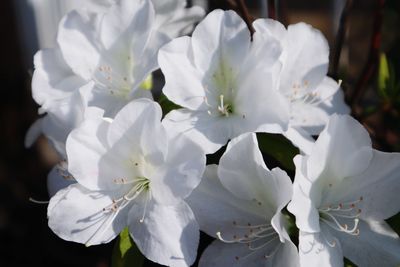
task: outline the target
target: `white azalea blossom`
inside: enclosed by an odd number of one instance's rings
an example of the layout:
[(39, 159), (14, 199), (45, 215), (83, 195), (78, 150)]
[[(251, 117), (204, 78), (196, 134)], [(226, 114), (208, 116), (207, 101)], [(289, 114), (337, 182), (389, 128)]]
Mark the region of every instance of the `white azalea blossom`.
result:
[(219, 266), (223, 267), (238, 266), (248, 267), (257, 266), (298, 266), (298, 255), (296, 246), (292, 243), (285, 227), (286, 218), (281, 212), (290, 200), (292, 193), (292, 183), (286, 173), (278, 168), (270, 170), (265, 165), (262, 155), (259, 150), (255, 134), (243, 134), (231, 141), (220, 161), (220, 165), (209, 165), (200, 184), (188, 198), (188, 203), (192, 207), (201, 229), (208, 234), (217, 238), (205, 251), (201, 257), (199, 266)]
[(282, 63), (282, 69), (279, 80), (279, 91), (287, 98), (290, 103), (290, 121), (289, 130), (284, 134), (305, 153), (309, 152), (314, 140), (312, 139), (311, 135), (318, 135), (327, 123), (331, 114), (347, 114), (351, 111), (345, 103), (343, 93), (338, 82), (327, 76), (329, 61), (329, 46), (327, 41), (321, 32), (309, 25), (304, 23), (300, 23), (289, 25), (287, 29), (277, 21), (269, 19), (259, 19), (254, 22), (254, 27), (257, 33), (254, 38), (268, 38), (272, 37), (276, 38), (280, 41), (283, 48), (282, 53), (279, 59)]
[(94, 106), (104, 109), (106, 117), (112, 117), (126, 104), (132, 99), (140, 97), (151, 97), (150, 92), (140, 89), (140, 85), (152, 71), (157, 68), (156, 56), (158, 49), (168, 38), (154, 29), (155, 13), (151, 2), (147, 0), (136, 1), (122, 0), (117, 4), (113, 5), (104, 13), (90, 13), (83, 10), (70, 12), (60, 23), (57, 40), (64, 60), (76, 75), (85, 80), (88, 89), (83, 92), (89, 106)]
[[(140, 89), (140, 85), (157, 66), (156, 56), (158, 49), (168, 38), (154, 29), (155, 15), (151, 2), (143, 0), (139, 1), (121, 0), (119, 4), (112, 5), (103, 13), (93, 13), (83, 10), (69, 12), (60, 23), (57, 40), (59, 45), (55, 48), (41, 50), (35, 56), (35, 69), (32, 82), (32, 96), (40, 106), (39, 114), (47, 113), (50, 118), (45, 119), (39, 124), (37, 129), (33, 129), (28, 137), (28, 144), (32, 142), (41, 130), (46, 134), (44, 127), (51, 128), (59, 127), (67, 129), (73, 123), (76, 127), (82, 119), (81, 111), (87, 106), (94, 106), (104, 109), (106, 116), (111, 117), (115, 115), (118, 110), (131, 100), (138, 97), (151, 97), (151, 92)], [(60, 134), (67, 136), (70, 131), (66, 131)]]
[(357, 121), (346, 115), (333, 115), (319, 137), (308, 156), (295, 156), (296, 173), (293, 198), (288, 207), (289, 211), (296, 215), (296, 224), (300, 230), (299, 239), (300, 266), (343, 266), (343, 255), (359, 266), (398, 266), (400, 262), (400, 240), (398, 236), (387, 224), (384, 220), (394, 215), (400, 211), (399, 179), (400, 167), (400, 153), (385, 153), (372, 149), (370, 137), (367, 132)]
[[(80, 116), (85, 105), (96, 106), (104, 109), (107, 116), (112, 117), (122, 107), (132, 99), (140, 97), (152, 98), (149, 91), (140, 89), (140, 85), (152, 71), (158, 67), (156, 56), (159, 47), (169, 39), (166, 35), (172, 37), (178, 32), (168, 32), (169, 27), (180, 32), (187, 28), (204, 15), (204, 11), (200, 7), (184, 8), (184, 1), (154, 1), (154, 6), (148, 1), (143, 0), (139, 1), (122, 0), (118, 1), (96, 1), (82, 1), (82, 9), (68, 13), (60, 23), (57, 40), (58, 44), (56, 48), (44, 49), (36, 53), (34, 62), (35, 68), (32, 84), (32, 96), (40, 106), (39, 114), (48, 113), (47, 117), (37, 122), (28, 133), (26, 145), (30, 146), (42, 132), (52, 140), (45, 128), (62, 128), (60, 134), (67, 136), (70, 131), (71, 125), (77, 126), (81, 120)], [(85, 102), (81, 102), (80, 93), (85, 97)]]
[[(32, 126), (26, 137), (26, 145), (30, 146), (42, 132), (48, 138), (60, 156), (61, 160), (65, 160), (65, 142), (69, 133), (81, 123), (87, 110), (96, 107), (104, 109), (106, 116), (113, 116), (127, 103), (136, 97), (152, 97), (149, 91), (140, 89), (140, 85), (149, 74), (157, 67), (156, 56), (158, 49), (168, 38), (155, 29), (155, 16), (152, 4), (148, 1), (133, 1), (125, 0), (109, 7), (103, 12), (88, 10), (73, 11), (66, 15), (60, 23), (57, 40), (59, 45), (55, 48), (41, 50), (35, 56), (34, 61), (35, 69), (32, 81), (32, 93), (34, 100), (40, 105), (39, 114), (46, 114)], [(49, 175), (48, 180), (50, 195), (59, 187), (65, 185), (64, 176), (58, 176), (59, 172), (54, 170)]]
[(271, 37), (266, 40), (251, 42), (250, 33), (244, 21), (233, 11), (214, 10), (194, 30), (192, 37), (183, 37), (175, 39), (160, 49), (159, 62), (162, 71), (165, 76), (166, 82), (163, 92), (169, 99), (184, 108), (168, 113), (163, 123), (169, 128), (184, 134), (202, 146), (207, 153), (213, 153), (231, 139), (243, 133), (255, 131), (261, 131), (275, 133), (286, 131), (289, 119), (289, 107), (285, 98), (279, 94), (275, 88), (277, 84), (276, 79), (280, 66), (278, 59), (281, 53), (281, 48), (278, 41)]
[(192, 264), (195, 259), (199, 236), (198, 226), (190, 207), (183, 201), (199, 183), (205, 166), (205, 157), (203, 151), (187, 138), (170, 138), (161, 124), (161, 108), (155, 103), (146, 99), (134, 100), (124, 107), (112, 121), (108, 119), (87, 119), (69, 135), (67, 142), (68, 170), (78, 182), (58, 192), (51, 200), (48, 208), (49, 226), (59, 236), (63, 239), (91, 245), (108, 242), (118, 235), (123, 228), (128, 226), (131, 236), (142, 253), (151, 260), (168, 266), (186, 266)]
[[(155, 20), (155, 25), (157, 29), (172, 38), (188, 34), (192, 29), (195, 23), (199, 21), (204, 17), (205, 13), (204, 9), (199, 6), (193, 6), (187, 9), (187, 0), (151, 0), (155, 10), (156, 15)], [(81, 6), (83, 4), (89, 10), (96, 10), (100, 12), (107, 10), (111, 5), (119, 3), (122, 0), (87, 0), (83, 3), (80, 1)]]

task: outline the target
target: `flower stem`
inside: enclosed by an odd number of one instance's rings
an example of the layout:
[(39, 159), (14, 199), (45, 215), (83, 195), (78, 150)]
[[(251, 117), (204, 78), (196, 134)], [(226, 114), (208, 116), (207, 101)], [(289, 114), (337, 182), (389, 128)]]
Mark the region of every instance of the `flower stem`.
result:
[(338, 71), (340, 58), (343, 45), (346, 33), (347, 27), (347, 19), (353, 5), (353, 0), (347, 0), (344, 8), (343, 9), (340, 19), (339, 26), (336, 36), (335, 45), (332, 60), (332, 67), (331, 71), (330, 76), (336, 80), (338, 79)]
[(383, 17), (383, 8), (386, 0), (376, 0), (376, 4), (375, 11), (374, 20), (372, 37), (370, 42), (369, 55), (367, 61), (357, 82), (353, 92), (349, 99), (349, 102), (353, 111), (357, 104), (360, 99), (361, 99), (367, 88), (367, 85), (377, 68), (377, 64), (379, 59), (379, 52), (381, 44), (381, 29)]
[(252, 25), (253, 18), (252, 20), (252, 18), (244, 1), (245, 0), (235, 0), (238, 10), (241, 13), (242, 17), (247, 25), (251, 33), (252, 36), (254, 32), (255, 31)]

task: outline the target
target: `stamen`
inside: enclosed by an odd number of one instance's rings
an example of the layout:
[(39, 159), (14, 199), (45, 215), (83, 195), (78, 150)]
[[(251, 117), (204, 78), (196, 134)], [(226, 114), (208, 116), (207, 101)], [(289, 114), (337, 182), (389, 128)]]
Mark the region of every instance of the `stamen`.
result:
[[(320, 219), (329, 226), (333, 229), (342, 232), (352, 235), (358, 235), (359, 233), (358, 226), (359, 222), (359, 218), (361, 214), (362, 210), (355, 205), (363, 200), (362, 196), (360, 198), (354, 201), (347, 202), (339, 204), (335, 206), (331, 205), (319, 209), (320, 213)], [(351, 220), (351, 227), (346, 223)], [(340, 221), (347, 220), (341, 223)]]
[(149, 195), (151, 194), (147, 194), (146, 197), (144, 207), (142, 218), (140, 219), (140, 223), (143, 223), (145, 218), (147, 208), (147, 204), (151, 196)]
[(50, 202), (48, 201), (44, 201), (36, 200), (31, 197), (30, 196), (29, 201), (34, 203), (37, 204), (47, 204)]

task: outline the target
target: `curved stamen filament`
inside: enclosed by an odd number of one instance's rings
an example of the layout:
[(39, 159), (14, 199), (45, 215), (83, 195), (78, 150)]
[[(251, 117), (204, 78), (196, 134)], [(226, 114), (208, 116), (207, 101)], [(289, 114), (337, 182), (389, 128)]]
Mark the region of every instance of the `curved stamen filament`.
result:
[[(359, 203), (364, 199), (361, 197), (354, 201), (347, 202), (332, 206), (332, 205), (319, 209), (321, 222), (322, 221), (335, 230), (353, 235), (358, 235), (359, 233), (358, 225), (360, 216), (362, 211), (355, 205)], [(342, 220), (351, 220), (352, 227), (349, 228), (349, 225), (346, 223), (342, 223), (338, 220), (344, 221)]]

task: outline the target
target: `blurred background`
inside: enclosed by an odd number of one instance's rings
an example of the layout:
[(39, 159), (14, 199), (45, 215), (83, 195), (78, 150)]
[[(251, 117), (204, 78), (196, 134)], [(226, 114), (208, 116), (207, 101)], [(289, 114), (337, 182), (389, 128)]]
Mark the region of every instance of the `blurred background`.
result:
[[(0, 267), (34, 266), (65, 266), (106, 267), (111, 266), (110, 262), (113, 243), (106, 245), (87, 248), (83, 245), (63, 241), (51, 232), (47, 225), (46, 211), (47, 205), (29, 202), (29, 198), (45, 201), (49, 199), (46, 186), (47, 173), (58, 160), (56, 155), (43, 137), (34, 146), (28, 149), (24, 147), (24, 137), (31, 124), (38, 118), (36, 105), (31, 96), (30, 86), (34, 53), (39, 49), (53, 46), (58, 22), (67, 11), (77, 6), (82, 0), (1, 0), (0, 5), (0, 60), (0, 152)], [(342, 80), (347, 102), (352, 108), (353, 115), (366, 126), (372, 136), (375, 148), (389, 152), (400, 151), (400, 30), (400, 1), (394, 0), (302, 0), (251, 0), (247, 1), (225, 0), (191, 0), (187, 5), (200, 5), (209, 11), (217, 8), (234, 9), (249, 20), (261, 17), (269, 17), (277, 19), (286, 25), (302, 21), (309, 23), (323, 32), (329, 41), (331, 49), (331, 64), (330, 73), (334, 78)], [(398, 233), (400, 233), (400, 221), (398, 215), (389, 221)], [(146, 261), (145, 266), (156, 266)], [(243, 10), (242, 3), (246, 4), (247, 10)]]

